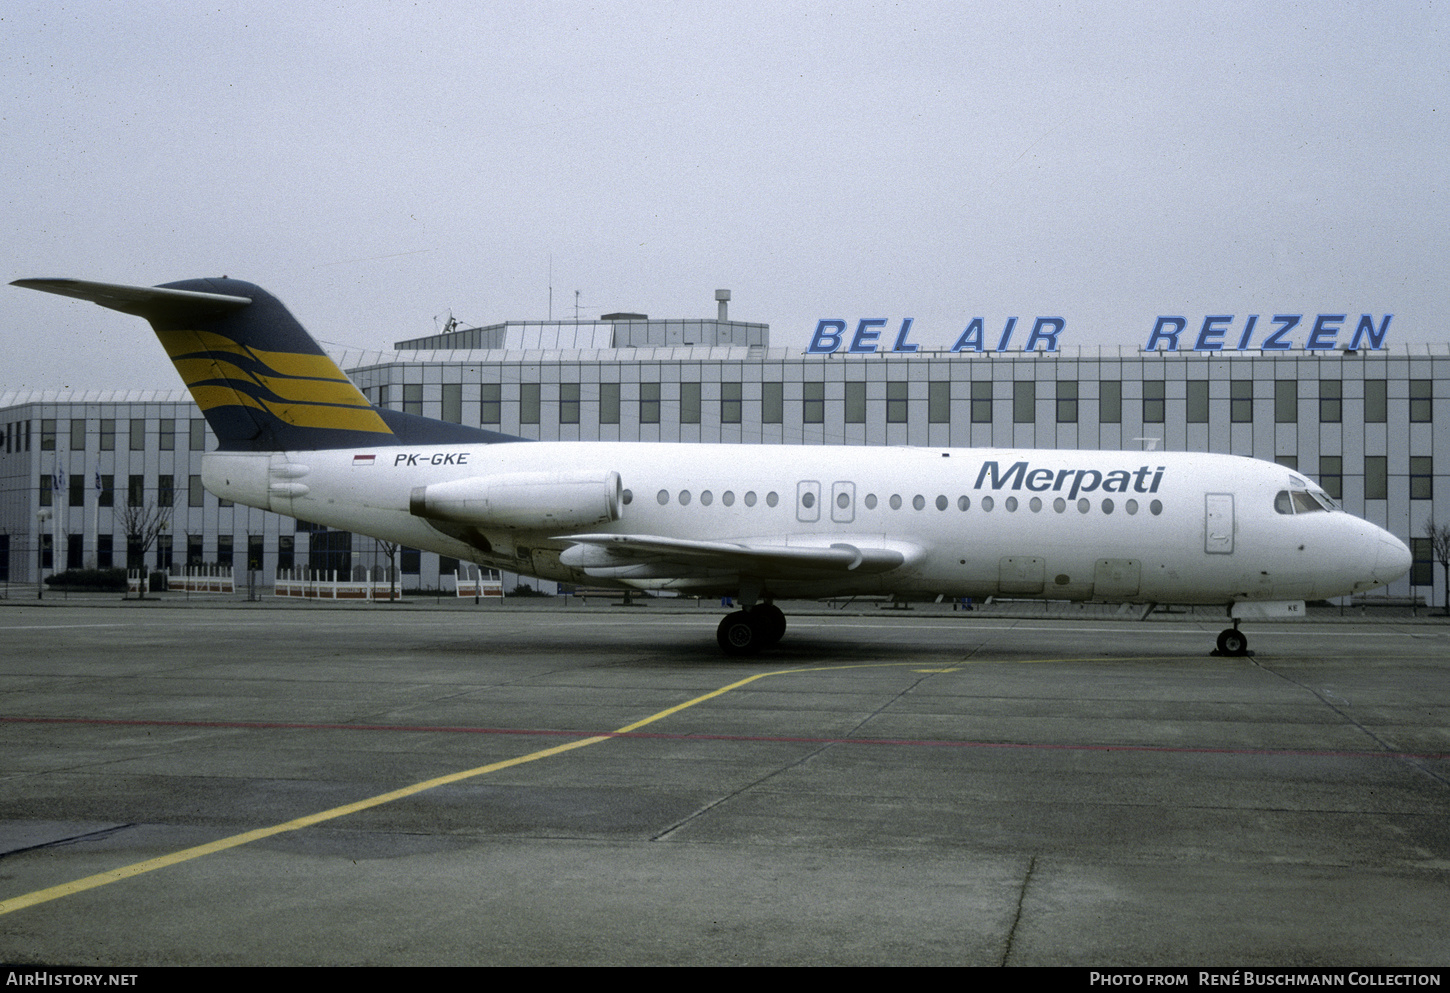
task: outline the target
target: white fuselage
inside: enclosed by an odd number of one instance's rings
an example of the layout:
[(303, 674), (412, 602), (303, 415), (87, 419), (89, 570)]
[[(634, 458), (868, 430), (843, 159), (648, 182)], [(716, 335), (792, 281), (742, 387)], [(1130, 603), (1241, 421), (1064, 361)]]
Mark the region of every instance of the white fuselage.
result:
[[(531, 442), (509, 444), (333, 450), (262, 454), (214, 453), (204, 457), (204, 484), (219, 496), (305, 520), (534, 576), (585, 585), (626, 585), (715, 595), (736, 593), (744, 582), (769, 597), (870, 594), (1032, 597), (1120, 602), (1217, 603), (1302, 600), (1351, 594), (1392, 581), (1408, 567), (1408, 549), (1384, 530), (1337, 509), (1285, 512), (1281, 494), (1315, 487), (1289, 469), (1257, 460), (1216, 454), (1055, 450), (812, 447), (586, 442)], [(570, 535), (584, 532), (736, 543), (742, 547), (845, 546), (900, 551), (901, 565), (886, 570), (754, 575), (728, 563), (708, 564), (683, 575), (609, 579), (559, 562)], [(538, 520), (432, 521), (416, 514), (419, 489), (454, 481), (551, 473), (588, 477), (616, 473), (624, 491), (615, 519), (562, 527), (542, 511)]]

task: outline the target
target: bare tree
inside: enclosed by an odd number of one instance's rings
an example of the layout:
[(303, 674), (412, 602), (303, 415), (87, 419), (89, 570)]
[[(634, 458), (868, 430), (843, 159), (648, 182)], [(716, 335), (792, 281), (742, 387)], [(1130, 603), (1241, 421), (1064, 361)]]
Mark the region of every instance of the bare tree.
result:
[(142, 570), (142, 581), (140, 587), (140, 598), (144, 599), (146, 579), (145, 555), (160, 533), (169, 527), (172, 508), (151, 503), (132, 503), (128, 501), (127, 505), (118, 512), (118, 519), (127, 538), (128, 560), (134, 555), (136, 566), (129, 560), (128, 567), (138, 567)]
[(1444, 597), (1444, 607), (1446, 616), (1450, 616), (1450, 524), (1437, 524), (1432, 517), (1425, 520), (1424, 531), (1430, 543), (1432, 554), (1441, 565), (1445, 584)]
[(377, 546), (387, 556), (390, 585), (389, 603), (396, 601), (396, 578), (395, 557), (400, 546), (399, 543), (380, 539), (374, 539)]

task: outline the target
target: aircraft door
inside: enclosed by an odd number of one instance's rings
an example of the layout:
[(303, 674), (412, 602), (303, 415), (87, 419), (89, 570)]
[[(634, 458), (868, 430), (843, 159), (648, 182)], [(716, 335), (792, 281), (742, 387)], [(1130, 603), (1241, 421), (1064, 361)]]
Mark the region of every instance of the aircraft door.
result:
[(831, 521), (838, 523), (852, 523), (854, 519), (855, 495), (854, 483), (846, 481), (837, 481), (832, 484), (831, 507)]
[(1234, 504), (1233, 495), (1228, 493), (1208, 493), (1205, 497), (1205, 552), (1212, 554), (1231, 554), (1234, 550)]
[(799, 522), (812, 523), (818, 521), (820, 517), (820, 506), (821, 484), (817, 481), (810, 480), (798, 482), (797, 505), (797, 518)]

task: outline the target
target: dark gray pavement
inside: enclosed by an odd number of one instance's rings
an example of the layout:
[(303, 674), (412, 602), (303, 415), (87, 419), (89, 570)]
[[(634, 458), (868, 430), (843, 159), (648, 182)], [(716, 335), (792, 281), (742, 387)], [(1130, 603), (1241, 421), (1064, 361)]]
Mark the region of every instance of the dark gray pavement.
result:
[[(421, 603), (390, 607), (212, 603), (171, 597), (159, 603), (0, 600), (0, 961), (81, 964), (670, 964), (1447, 965), (1450, 889), (1450, 625), (1392, 617), (1247, 625), (1254, 657), (1210, 656), (1220, 620), (1205, 614), (1139, 623), (1081, 615), (1042, 620), (924, 605), (910, 611), (802, 608), (778, 650), (751, 661), (725, 660), (713, 644), (720, 610), (691, 604)], [(238, 843), (237, 836), (327, 811), (323, 820)], [(228, 838), (230, 846), (156, 868), (151, 861)]]

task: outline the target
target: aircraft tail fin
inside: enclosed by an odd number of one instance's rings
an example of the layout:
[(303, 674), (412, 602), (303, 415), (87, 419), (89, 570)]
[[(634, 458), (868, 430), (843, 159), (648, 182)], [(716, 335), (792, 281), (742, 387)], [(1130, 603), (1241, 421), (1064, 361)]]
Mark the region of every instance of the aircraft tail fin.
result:
[(187, 280), (156, 287), (137, 287), (69, 279), (28, 279), (14, 281), (14, 285), (82, 299), (148, 320), (217, 437), (221, 449), (248, 451), (309, 450), (419, 444), (471, 443), (510, 440), (507, 436), (374, 407), (278, 300), (255, 284), (224, 278)]

